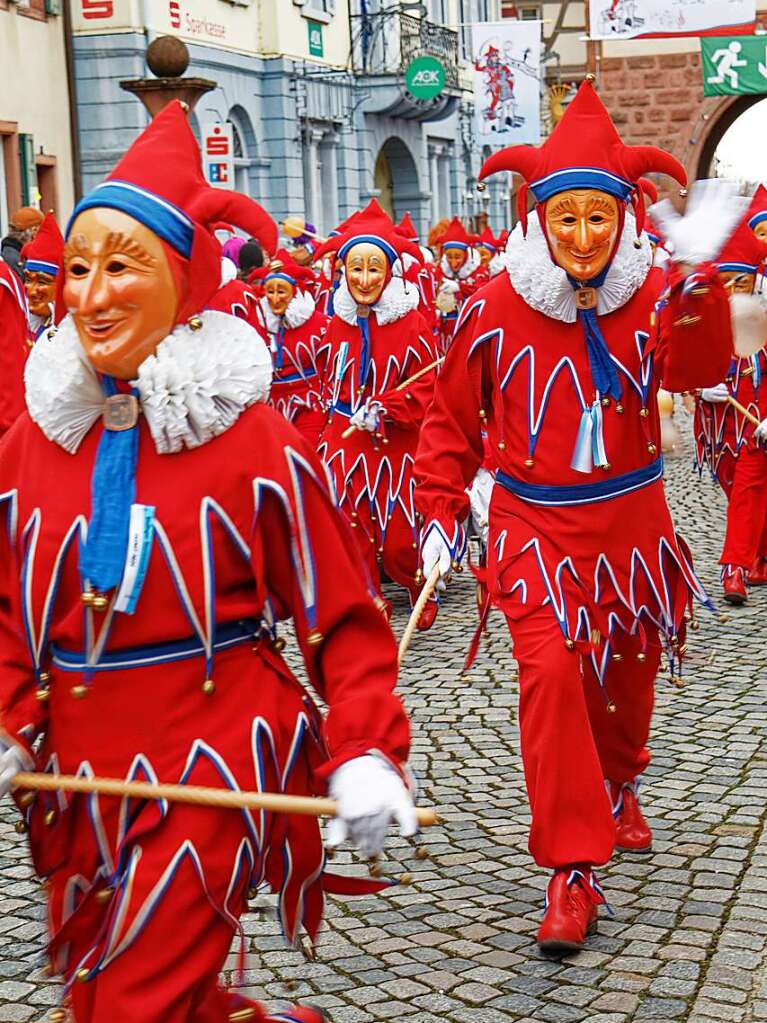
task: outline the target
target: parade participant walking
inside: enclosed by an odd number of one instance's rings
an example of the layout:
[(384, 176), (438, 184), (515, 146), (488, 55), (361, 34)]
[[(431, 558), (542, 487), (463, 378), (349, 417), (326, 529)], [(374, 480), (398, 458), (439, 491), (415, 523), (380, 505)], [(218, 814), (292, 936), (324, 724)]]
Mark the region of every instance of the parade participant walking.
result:
[(472, 245), (472, 240), (458, 218), (454, 218), (440, 239), (441, 255), (436, 275), (436, 305), (439, 312), (441, 345), (443, 353), (448, 349), (462, 305), (489, 279), (488, 271), (480, 265), (480, 260)]
[[(407, 589), (414, 604), (422, 585), (416, 579), (418, 567), (418, 531), (413, 500), (413, 463), (424, 412), (431, 399), (436, 372), (434, 338), (418, 312), (419, 290), (392, 272), (406, 253), (418, 258), (418, 249), (402, 237), (375, 199), (351, 223), (342, 235), (327, 242), (319, 251), (320, 256), (332, 246), (343, 264), (344, 274), (334, 300), (335, 313), (325, 336), (330, 345), (330, 358), (324, 399), (330, 415), (319, 450), (331, 474), (338, 503), (351, 523), (360, 548), (376, 581), (382, 568), (393, 581)], [(427, 629), (436, 617), (437, 603), (430, 600), (418, 625)]]
[(6, 263), (0, 261), (0, 438), (6, 432), (25, 408), (23, 379), (26, 354), (28, 350), (28, 307), (25, 293), (17, 275)]
[[(763, 346), (751, 354), (734, 357), (724, 380), (713, 387), (703, 389), (697, 402), (695, 416), (696, 464), (700, 471), (706, 465), (728, 499), (726, 534), (721, 559), (724, 600), (737, 606), (747, 603), (747, 586), (767, 585), (767, 451), (763, 448), (767, 438), (767, 422), (763, 413), (767, 374), (767, 350)], [(755, 195), (744, 219), (717, 257), (716, 264), (721, 280), (737, 303), (741, 295), (754, 295), (758, 277), (767, 256), (767, 243), (756, 237), (753, 228), (767, 219), (767, 191), (763, 189)], [(732, 398), (747, 411), (747, 416), (731, 403)]]
[(29, 310), (29, 327), (27, 340), (31, 347), (44, 331), (56, 326), (64, 314), (62, 303), (57, 301), (57, 280), (61, 270), (63, 257), (64, 239), (52, 214), (47, 213), (34, 239), (26, 244), (22, 250), (24, 288), (26, 293)]
[[(220, 247), (208, 226), (223, 217), (275, 248), (274, 223), (249, 198), (206, 186), (194, 137), (179, 102), (173, 102), (142, 133), (108, 179), (78, 204), (67, 231), (63, 293), (69, 312), (52, 341), (35, 345), (27, 363), (28, 416), (22, 416), (0, 444), (0, 492), (5, 510), (0, 538), (0, 700), (3, 724), (0, 784), (5, 792), (22, 765), (54, 773), (305, 794), (321, 791), (327, 781), (340, 813), (332, 839), (352, 838), (369, 857), (380, 848), (392, 816), (411, 835), (416, 817), (400, 771), (408, 749), (408, 722), (395, 694), (396, 652), (390, 631), (375, 605), (346, 524), (333, 506), (321, 466), (295, 429), (266, 404), (271, 376), (270, 353), (247, 324), (226, 314), (204, 311), (220, 277)], [(76, 1023), (223, 1023), (234, 1018), (321, 1023), (321, 1012), (296, 1007), (270, 1018), (260, 1006), (220, 987), (219, 978), (250, 892), (264, 881), (280, 894), (279, 911), (287, 940), (294, 942), (304, 927), (314, 939), (322, 917), (323, 889), (347, 890), (327, 875), (320, 829), (313, 818), (107, 797), (40, 793), (32, 801), (20, 796), (36, 869), (47, 881), (51, 966), (65, 978), (66, 997)], [(281, 657), (275, 622), (292, 617), (311, 682), (329, 707), (324, 721)]]
[(317, 308), (312, 293), (315, 277), (312, 271), (295, 263), (287, 251), (280, 249), (268, 265), (254, 274), (250, 283), (259, 283), (264, 292), (259, 301), (272, 355), (274, 372), (271, 390), (271, 404), (300, 431), (312, 448), (316, 449), (326, 416), (321, 397), (321, 382), (325, 376), (329, 346), (324, 340), (328, 319)]
[(487, 271), (489, 278), (497, 276), (504, 268), (502, 253), (504, 243), (502, 236), (496, 238), (488, 224), (478, 237), (475, 246), (480, 263), (480, 267)]
[(417, 260), (413, 255), (403, 254), (403, 278), (417, 286), (420, 295), (419, 310), (430, 330), (436, 333), (437, 327), (435, 276), (436, 265), (430, 250), (420, 244), (420, 240), (410, 216), (407, 212), (396, 226), (397, 232), (418, 248), (421, 258)]
[[(512, 147), (489, 158), (481, 175), (514, 170), (528, 182), (520, 192), (520, 219), (506, 250), (507, 270), (465, 304), (422, 430), (416, 464), (417, 508), (423, 519), (422, 558), (425, 575), (436, 567), (446, 577), (463, 543), (462, 524), (469, 508), (466, 490), (483, 459), (482, 435), (485, 429), (498, 471), (489, 511), (488, 573), (492, 600), (506, 615), (519, 665), (521, 747), (532, 818), (529, 846), (536, 863), (553, 871), (538, 941), (547, 950), (577, 950), (596, 925), (601, 894), (592, 868), (608, 861), (616, 848), (634, 852), (650, 850), (652, 837), (637, 801), (638, 782), (649, 761), (647, 742), (662, 641), (673, 663), (683, 653), (685, 618), (692, 598), (706, 599), (683, 542), (676, 536), (664, 498), (656, 393), (659, 382), (674, 390), (716, 382), (729, 362), (732, 344), (726, 295), (713, 271), (696, 270), (692, 289), (676, 269), (659, 313), (653, 312), (665, 285), (632, 211), (640, 175), (651, 170), (684, 180), (682, 165), (655, 147), (624, 147), (590, 80), (586, 81), (543, 147)], [(675, 232), (679, 262), (697, 264), (707, 257), (700, 235), (717, 247), (735, 223), (719, 192), (700, 203), (696, 222), (668, 220), (667, 233)], [(537, 206), (528, 221), (525, 198), (529, 190)], [(588, 153), (588, 166), (577, 163), (579, 153)]]

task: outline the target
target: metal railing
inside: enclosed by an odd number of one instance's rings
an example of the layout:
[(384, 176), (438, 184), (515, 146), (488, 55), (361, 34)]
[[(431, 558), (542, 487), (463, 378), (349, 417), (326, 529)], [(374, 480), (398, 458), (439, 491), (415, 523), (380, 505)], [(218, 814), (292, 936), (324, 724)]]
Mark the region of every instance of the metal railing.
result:
[(353, 43), (352, 62), (356, 74), (369, 75), (402, 74), (414, 58), (423, 55), (433, 56), (443, 64), (448, 88), (459, 88), (459, 36), (458, 32), (427, 20), (397, 11), (352, 16)]

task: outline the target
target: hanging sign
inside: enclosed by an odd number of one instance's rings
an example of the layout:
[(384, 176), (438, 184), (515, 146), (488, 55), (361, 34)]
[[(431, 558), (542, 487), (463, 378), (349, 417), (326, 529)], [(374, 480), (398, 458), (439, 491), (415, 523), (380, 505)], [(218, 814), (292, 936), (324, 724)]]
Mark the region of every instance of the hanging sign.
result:
[(228, 123), (215, 123), (207, 127), (203, 132), (202, 147), (203, 165), (205, 177), (211, 186), (229, 189), (234, 188), (234, 158), (232, 125)]
[(623, 39), (639, 37), (661, 37), (736, 34), (752, 31), (756, 20), (756, 0), (589, 0), (589, 34), (591, 39)]
[(484, 144), (536, 144), (540, 142), (540, 90), (541, 21), (511, 21), (501, 23), (475, 23), (472, 31), (474, 78), (474, 104), (476, 132)]

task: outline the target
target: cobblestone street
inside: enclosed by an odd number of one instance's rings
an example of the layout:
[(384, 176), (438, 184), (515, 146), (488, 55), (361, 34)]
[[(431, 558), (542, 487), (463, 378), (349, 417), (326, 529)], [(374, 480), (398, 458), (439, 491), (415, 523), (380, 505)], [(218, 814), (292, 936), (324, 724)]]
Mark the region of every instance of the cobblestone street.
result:
[[(467, 572), (454, 580), (434, 630), (414, 639), (400, 685), (414, 724), (413, 766), (421, 781), (420, 803), (437, 806), (445, 822), (419, 839), (430, 857), (417, 859), (413, 846), (394, 840), (384, 864), (388, 876), (412, 875), (413, 883), (372, 899), (329, 901), (327, 925), (313, 962), (282, 946), (271, 897), (261, 897), (244, 923), (253, 951), (247, 975), (248, 992), (274, 1007), (299, 999), (325, 1007), (333, 1023), (529, 1023), (618, 1023), (683, 1020), (692, 1023), (754, 1023), (767, 1020), (767, 807), (767, 651), (764, 640), (767, 593), (753, 590), (749, 606), (720, 616), (701, 613), (699, 630), (690, 634), (683, 690), (663, 679), (658, 682), (652, 762), (642, 794), (655, 835), (654, 853), (646, 857), (619, 856), (600, 873), (615, 918), (604, 915), (585, 952), (559, 961), (542, 957), (534, 942), (548, 876), (534, 865), (526, 849), (528, 818), (519, 754), (515, 668), (503, 622), (495, 616), (472, 671), (461, 674), (467, 643), (476, 621), (472, 583)], [(41, 889), (31, 872), (23, 838), (14, 832), (14, 812), (5, 805), (0, 826), (0, 1021), (45, 1020), (60, 996), (58, 986), (45, 978), (42, 967), (44, 931)], [(723, 500), (708, 478), (697, 480), (687, 454), (668, 463), (667, 483), (677, 524), (691, 544), (701, 576), (718, 601), (718, 559), (723, 525)], [(401, 635), (407, 614), (403, 598), (395, 596), (395, 631)], [(366, 866), (341, 853), (335, 863), (365, 874)]]

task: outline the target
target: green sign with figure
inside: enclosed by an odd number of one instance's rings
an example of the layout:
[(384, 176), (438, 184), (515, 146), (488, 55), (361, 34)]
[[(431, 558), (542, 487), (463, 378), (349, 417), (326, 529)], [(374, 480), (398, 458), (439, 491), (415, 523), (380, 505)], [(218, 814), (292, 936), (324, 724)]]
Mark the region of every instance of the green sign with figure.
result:
[(446, 80), (445, 68), (437, 58), (425, 55), (416, 58), (407, 66), (405, 73), (405, 83), (408, 90), (415, 99), (432, 99), (440, 95), (445, 88)]
[(767, 35), (736, 36), (701, 37), (701, 48), (704, 96), (751, 94), (767, 94)]
[(311, 56), (324, 57), (323, 29), (322, 24), (314, 21), (307, 20), (308, 32), (308, 37), (309, 53)]

